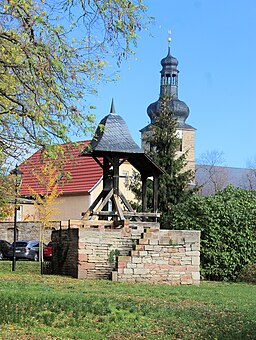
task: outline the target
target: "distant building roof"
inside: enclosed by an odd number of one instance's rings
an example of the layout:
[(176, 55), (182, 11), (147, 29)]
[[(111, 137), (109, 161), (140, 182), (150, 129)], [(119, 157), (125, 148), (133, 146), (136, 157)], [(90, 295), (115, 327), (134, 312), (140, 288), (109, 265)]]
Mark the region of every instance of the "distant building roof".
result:
[[(60, 179), (60, 189), (63, 194), (70, 194), (90, 192), (92, 189), (100, 179), (102, 175), (102, 169), (92, 158), (86, 157), (80, 157), (81, 149), (83, 149), (91, 142), (89, 141), (78, 142), (79, 147), (74, 143), (70, 143), (62, 145), (65, 151), (65, 157), (63, 165), (63, 173), (70, 173), (70, 179)], [(42, 150), (39, 150), (35, 153), (19, 166), (19, 168), (23, 173), (23, 178), (20, 193), (23, 196), (31, 196), (31, 188), (37, 192), (43, 194), (45, 193), (42, 185), (41, 187), (33, 173), (40, 170), (43, 164)]]
[(213, 194), (217, 191), (224, 189), (228, 185), (230, 184), (237, 187), (248, 190), (256, 190), (256, 169), (240, 168), (222, 166), (206, 165), (196, 164), (196, 185), (201, 186), (200, 195), (209, 195)]

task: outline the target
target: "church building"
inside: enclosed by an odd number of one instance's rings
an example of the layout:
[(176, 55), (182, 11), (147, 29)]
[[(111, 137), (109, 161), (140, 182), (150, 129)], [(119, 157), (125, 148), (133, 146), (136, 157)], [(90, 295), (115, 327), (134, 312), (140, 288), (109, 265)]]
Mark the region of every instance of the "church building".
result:
[(186, 121), (189, 115), (189, 107), (182, 101), (178, 97), (178, 80), (179, 72), (177, 68), (178, 64), (178, 60), (171, 55), (170, 45), (169, 47), (167, 56), (161, 60), (162, 69), (160, 72), (160, 95), (158, 100), (150, 104), (147, 109), (147, 113), (151, 121), (149, 125), (140, 130), (141, 131), (142, 147), (147, 150), (147, 147), (145, 141), (147, 134), (150, 133), (150, 127), (155, 121), (155, 117), (159, 116), (160, 108), (160, 102), (162, 97), (168, 98), (168, 105), (170, 114), (177, 120), (177, 135), (180, 140), (180, 146), (178, 151), (177, 149), (177, 157), (186, 152), (187, 154), (186, 158), (187, 162), (187, 170), (190, 169), (195, 172), (194, 140), (195, 128), (187, 124)]

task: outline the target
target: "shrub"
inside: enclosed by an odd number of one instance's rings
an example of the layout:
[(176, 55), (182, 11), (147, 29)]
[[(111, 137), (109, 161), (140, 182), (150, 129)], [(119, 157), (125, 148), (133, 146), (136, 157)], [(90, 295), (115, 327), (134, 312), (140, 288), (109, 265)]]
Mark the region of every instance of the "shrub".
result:
[(176, 206), (173, 211), (172, 222), (171, 228), (176, 229), (194, 229), (201, 230), (201, 273), (204, 279), (219, 280), (229, 280), (233, 281), (237, 279), (248, 265), (256, 263), (256, 193), (252, 191), (248, 191), (230, 186), (212, 196), (200, 197), (195, 194), (184, 203)]

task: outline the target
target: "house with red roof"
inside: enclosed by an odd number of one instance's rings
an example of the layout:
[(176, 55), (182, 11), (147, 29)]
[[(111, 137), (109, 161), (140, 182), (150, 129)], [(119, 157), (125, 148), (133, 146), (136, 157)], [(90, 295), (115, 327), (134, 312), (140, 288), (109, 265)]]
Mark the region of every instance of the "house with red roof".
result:
[[(81, 150), (85, 148), (91, 141), (84, 141), (77, 143), (71, 143), (63, 145), (64, 155), (62, 162), (56, 161), (56, 164), (61, 165), (60, 172), (60, 177), (58, 183), (58, 189), (61, 194), (56, 200), (57, 211), (52, 219), (57, 220), (80, 219), (83, 211), (87, 209), (91, 202), (101, 189), (102, 169), (93, 158), (85, 157), (80, 157)], [(39, 150), (30, 157), (19, 166), (19, 170), (23, 172), (22, 179), (22, 184), (20, 190), (20, 196), (24, 198), (31, 198), (36, 191), (37, 194), (46, 195), (45, 188), (38, 180), (36, 174), (40, 174), (43, 165), (47, 163), (47, 159), (45, 158), (42, 150)], [(33, 204), (21, 204), (19, 214), (21, 220), (32, 221), (38, 220), (38, 214)]]
[[(61, 165), (60, 172), (60, 177), (58, 183), (58, 189), (61, 194), (56, 200), (57, 209), (53, 216), (51, 216), (51, 220), (58, 220), (81, 219), (82, 212), (86, 211), (91, 204), (102, 190), (102, 169), (98, 163), (91, 157), (80, 157), (81, 152), (92, 141), (89, 140), (80, 142), (65, 144), (61, 146), (64, 153), (63, 159), (55, 163)], [(23, 173), (22, 178), (22, 182), (19, 194), (23, 198), (30, 199), (35, 192), (42, 195), (46, 194), (45, 187), (40, 184), (35, 174), (40, 174), (43, 165), (47, 163), (47, 159), (45, 158), (42, 150), (39, 150), (30, 157), (19, 166), (19, 170)], [(37, 210), (32, 201), (25, 200), (21, 200), (18, 215), (20, 221), (37, 221), (39, 217)], [(121, 177), (120, 184), (122, 192), (130, 199), (131, 193), (127, 187), (128, 178), (132, 175), (132, 167), (128, 162), (124, 162), (121, 167), (120, 176)]]

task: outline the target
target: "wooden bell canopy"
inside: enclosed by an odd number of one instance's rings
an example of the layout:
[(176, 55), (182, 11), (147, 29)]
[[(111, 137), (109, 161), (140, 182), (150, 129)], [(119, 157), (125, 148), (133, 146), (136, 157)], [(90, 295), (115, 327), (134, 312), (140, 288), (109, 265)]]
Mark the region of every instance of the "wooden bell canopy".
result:
[[(91, 157), (103, 168), (103, 189), (99, 195), (83, 215), (83, 219), (93, 219), (97, 218), (103, 220), (108, 220), (110, 217), (115, 223), (115, 225), (123, 225), (126, 219), (133, 219), (137, 221), (152, 218), (156, 220), (159, 215), (157, 212), (158, 202), (158, 178), (164, 171), (136, 144), (131, 136), (125, 121), (118, 115), (115, 112), (114, 104), (112, 99), (110, 114), (102, 119), (91, 142), (81, 154), (81, 156)], [(127, 160), (140, 174), (142, 182), (142, 212), (139, 213), (135, 211), (120, 190), (119, 185), (119, 169), (121, 164)], [(147, 177), (153, 177), (153, 213), (146, 212), (147, 208)], [(112, 200), (112, 210), (108, 211), (108, 202)]]

